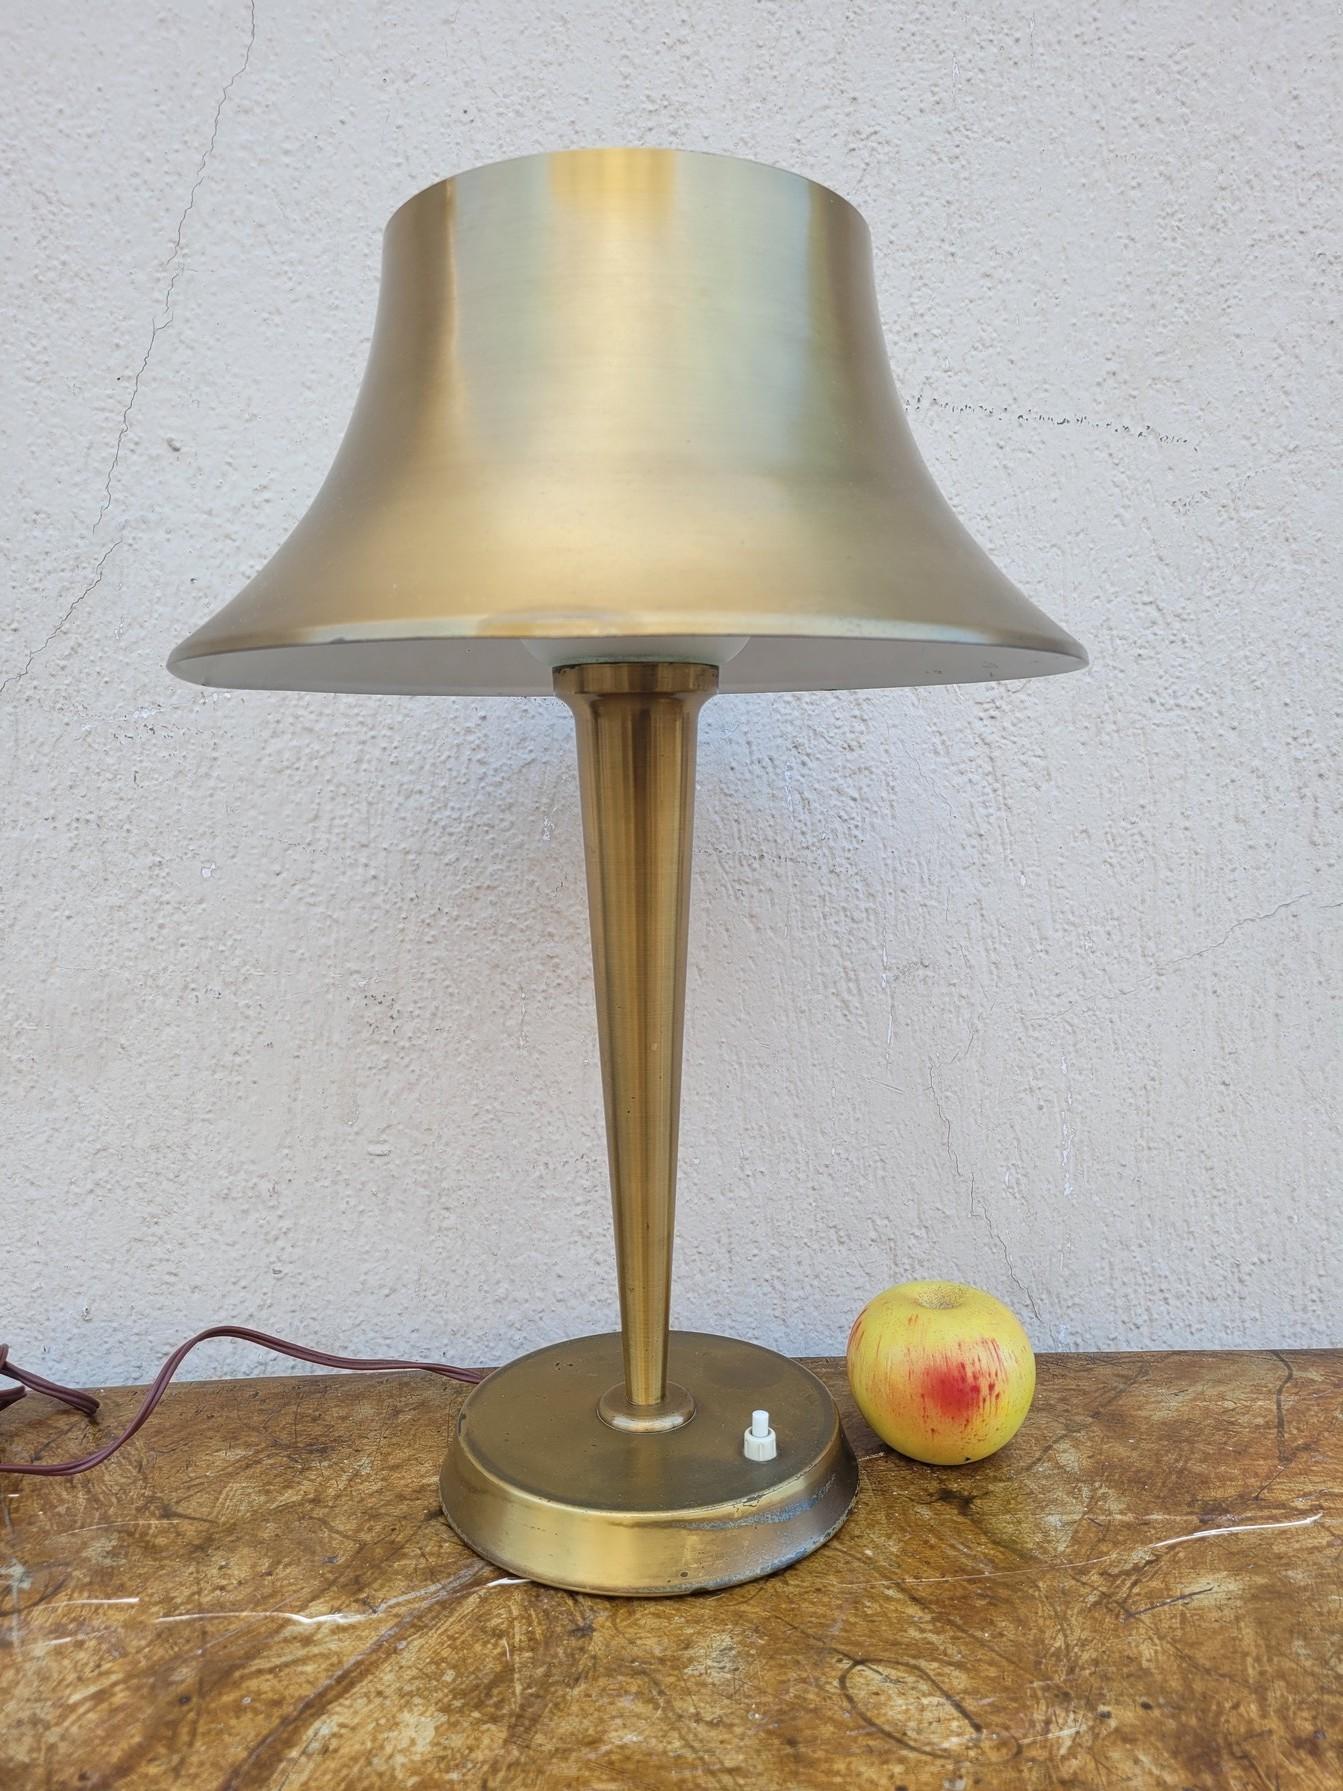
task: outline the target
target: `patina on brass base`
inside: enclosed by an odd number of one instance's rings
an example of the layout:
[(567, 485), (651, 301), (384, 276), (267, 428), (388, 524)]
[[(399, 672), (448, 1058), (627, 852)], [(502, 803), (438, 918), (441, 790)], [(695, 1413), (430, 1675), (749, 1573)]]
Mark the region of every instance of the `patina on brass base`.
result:
[[(808, 1370), (754, 1344), (669, 1330), (697, 716), (719, 684), (714, 664), (634, 661), (572, 665), (554, 671), (554, 686), (575, 717), (622, 1331), (537, 1351), (492, 1375), (466, 1399), (440, 1480), (444, 1512), (466, 1542), (500, 1566), (549, 1583), (598, 1593), (664, 1594), (724, 1586), (770, 1573), (817, 1548), (843, 1522), (856, 1488), (856, 1468), (828, 1393)], [(742, 1438), (754, 1410), (767, 1409), (779, 1451), (769, 1463), (746, 1460)]]
[[(617, 1430), (597, 1414), (598, 1400), (621, 1370), (621, 1339), (615, 1334), (588, 1337), (539, 1350), (501, 1369), (472, 1391), (460, 1412), (440, 1483), (443, 1507), (455, 1530), (470, 1547), (509, 1572), (576, 1590), (613, 1595), (664, 1595), (719, 1588), (767, 1575), (811, 1553), (843, 1524), (856, 1490), (857, 1468), (829, 1392), (806, 1367), (758, 1346), (706, 1334), (670, 1333), (670, 1372), (694, 1393), (694, 1418), (669, 1432)], [(779, 1452), (769, 1463), (748, 1461), (741, 1445), (753, 1408), (768, 1408)]]

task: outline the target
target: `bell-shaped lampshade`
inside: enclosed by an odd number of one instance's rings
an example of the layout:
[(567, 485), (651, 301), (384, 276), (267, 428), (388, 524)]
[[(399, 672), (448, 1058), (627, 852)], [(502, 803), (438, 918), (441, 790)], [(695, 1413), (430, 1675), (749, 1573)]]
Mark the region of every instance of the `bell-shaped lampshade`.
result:
[(850, 203), (810, 180), (755, 162), (685, 151), (610, 149), (534, 155), (477, 169), (426, 189), (399, 208), (386, 229), (380, 302), (367, 370), (350, 426), (324, 486), (293, 533), (241, 594), (173, 652), (170, 667), (206, 686), (405, 693), (549, 693), (552, 666), (585, 659), (694, 659), (719, 665), (724, 692), (887, 686), (1034, 676), (1084, 666), (1085, 651), (1022, 595), (964, 531), (927, 474), (896, 398), (881, 334), (867, 226)]

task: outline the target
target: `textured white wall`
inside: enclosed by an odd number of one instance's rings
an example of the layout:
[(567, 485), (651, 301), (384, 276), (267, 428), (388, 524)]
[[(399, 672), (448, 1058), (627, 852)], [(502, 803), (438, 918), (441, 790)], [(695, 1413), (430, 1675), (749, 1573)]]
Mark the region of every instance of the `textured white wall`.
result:
[[(1092, 648), (1091, 673), (1022, 687), (716, 701), (704, 719), (676, 1317), (797, 1350), (836, 1350), (859, 1302), (889, 1280), (936, 1272), (986, 1284), (1016, 1304), (1045, 1348), (1339, 1342), (1340, 654), (1338, 15), (1328, 0), (1152, 4), (674, 4), (266, 0), (160, 7), (65, 3), (4, 9), (0, 164), (4, 217), (0, 448), (6, 575), (0, 640), (4, 1333), (21, 1361), (94, 1380), (144, 1376), (188, 1330), (229, 1315), (327, 1346), (487, 1360), (613, 1320), (612, 1278), (569, 715), (557, 703), (207, 694), (169, 679), (164, 654), (265, 559), (316, 491), (350, 410), (373, 316), (381, 224), (403, 197), (462, 166), (539, 148), (621, 142), (712, 148), (783, 163), (840, 188), (872, 221), (891, 356), (921, 444), (953, 504), (1008, 571)], [(194, 1371), (270, 1370), (272, 1360), (218, 1345)]]

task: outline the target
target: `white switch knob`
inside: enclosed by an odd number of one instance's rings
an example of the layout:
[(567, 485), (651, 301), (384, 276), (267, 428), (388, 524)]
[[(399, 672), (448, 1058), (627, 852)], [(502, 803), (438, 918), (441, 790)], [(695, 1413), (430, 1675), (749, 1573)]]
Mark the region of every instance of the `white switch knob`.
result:
[(764, 1462), (775, 1459), (777, 1452), (777, 1441), (775, 1433), (769, 1423), (769, 1414), (767, 1410), (758, 1409), (752, 1412), (751, 1422), (744, 1434), (743, 1443), (744, 1454), (748, 1460)]

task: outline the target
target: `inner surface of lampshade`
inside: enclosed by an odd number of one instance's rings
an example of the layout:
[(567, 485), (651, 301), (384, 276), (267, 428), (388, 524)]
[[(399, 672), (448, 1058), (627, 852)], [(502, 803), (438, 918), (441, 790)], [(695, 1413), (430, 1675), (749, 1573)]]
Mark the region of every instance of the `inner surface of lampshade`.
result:
[(536, 642), (513, 639), (387, 639), (254, 648), (175, 661), (173, 669), (179, 677), (212, 688), (441, 695), (549, 695), (553, 687), (550, 666), (608, 660), (658, 660), (721, 664), (721, 693), (880, 688), (1027, 678), (1064, 672), (1085, 664), (1085, 656), (1066, 658), (1053, 649), (960, 642), (826, 640), (821, 654), (807, 637), (752, 637), (726, 660), (707, 650), (701, 636), (688, 643), (683, 637), (647, 638), (630, 650), (585, 638)]

